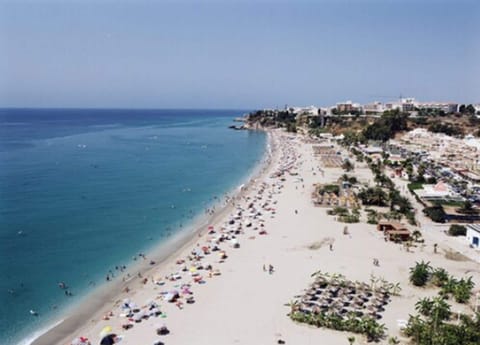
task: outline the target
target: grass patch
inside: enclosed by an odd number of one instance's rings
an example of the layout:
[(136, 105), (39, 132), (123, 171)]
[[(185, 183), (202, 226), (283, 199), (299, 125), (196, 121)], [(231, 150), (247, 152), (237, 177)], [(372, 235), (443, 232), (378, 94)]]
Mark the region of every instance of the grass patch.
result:
[(421, 182), (412, 182), (407, 185), (407, 188), (411, 191), (421, 189), (423, 188), (423, 183)]

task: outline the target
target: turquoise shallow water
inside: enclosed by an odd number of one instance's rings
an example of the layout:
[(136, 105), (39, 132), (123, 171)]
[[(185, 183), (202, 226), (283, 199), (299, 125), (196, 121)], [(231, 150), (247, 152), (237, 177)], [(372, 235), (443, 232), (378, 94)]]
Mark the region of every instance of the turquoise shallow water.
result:
[[(109, 270), (115, 272), (115, 266), (132, 264), (132, 256), (164, 241), (185, 226), (193, 217), (202, 213), (207, 205), (241, 183), (261, 160), (265, 150), (266, 138), (262, 132), (233, 131), (227, 128), (242, 111), (178, 110), (42, 110), (2, 109), (0, 113), (0, 277), (0, 337), (2, 344), (15, 344), (57, 316), (61, 310), (104, 281)], [(66, 281), (73, 296), (68, 298), (57, 285), (59, 281)], [(39, 317), (30, 316), (30, 308), (38, 311)]]

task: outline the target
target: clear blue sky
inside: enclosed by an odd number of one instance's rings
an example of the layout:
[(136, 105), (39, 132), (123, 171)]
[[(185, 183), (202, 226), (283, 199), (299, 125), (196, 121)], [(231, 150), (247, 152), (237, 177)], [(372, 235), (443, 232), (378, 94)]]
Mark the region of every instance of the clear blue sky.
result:
[(480, 0), (470, 0), (296, 1), (132, 1), (69, 1), (0, 1), (0, 106), (38, 107), (106, 107), (173, 108), (250, 108), (290, 105), (328, 105), (346, 99), (362, 102), (377, 100), (384, 101), (402, 94), (426, 101), (438, 100), (480, 103)]

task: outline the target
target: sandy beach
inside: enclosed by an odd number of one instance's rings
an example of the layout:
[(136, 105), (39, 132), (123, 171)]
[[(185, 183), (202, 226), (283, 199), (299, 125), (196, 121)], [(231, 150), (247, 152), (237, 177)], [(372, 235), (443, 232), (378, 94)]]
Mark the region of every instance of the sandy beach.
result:
[[(348, 236), (343, 231), (345, 225), (326, 213), (327, 208), (315, 207), (310, 196), (315, 184), (335, 181), (345, 172), (340, 168), (325, 168), (314, 154), (313, 146), (300, 135), (291, 135), (275, 129), (269, 132), (272, 154), (258, 175), (249, 183), (204, 225), (171, 241), (168, 254), (151, 253), (133, 271), (131, 280), (108, 283), (68, 319), (36, 340), (33, 345), (70, 344), (73, 339), (81, 336), (89, 339), (92, 344), (99, 344), (104, 327), (111, 327), (111, 332), (121, 336), (120, 345), (153, 344), (159, 341), (168, 344), (276, 344), (280, 339), (288, 344), (347, 344), (349, 333), (311, 327), (293, 322), (288, 316), (290, 309), (288, 303), (304, 292), (312, 281), (311, 274), (318, 271), (343, 274), (347, 279), (369, 283), (372, 275), (401, 285), (400, 296), (392, 296), (380, 320), (388, 329), (387, 334), (402, 339), (398, 321), (408, 320), (409, 314), (413, 314), (415, 302), (421, 297), (436, 295), (436, 290), (415, 288), (408, 281), (409, 267), (422, 260), (429, 261), (433, 267), (443, 267), (455, 276), (471, 275), (478, 287), (480, 280), (479, 264), (469, 260), (459, 261), (447, 259), (444, 253), (449, 249), (448, 242), (439, 240), (441, 233), (425, 233), (426, 243), (407, 252), (401, 245), (385, 241), (383, 235), (375, 226), (366, 223), (348, 224)], [(369, 168), (359, 164), (352, 173), (361, 182), (373, 181)], [(156, 331), (163, 326), (168, 327), (169, 334), (159, 336)], [(466, 307), (453, 303), (452, 312), (462, 311)], [(433, 253), (433, 243), (439, 242), (438, 254)], [(355, 335), (358, 343), (366, 342), (361, 335)], [(379, 259), (379, 265), (372, 265), (373, 258)], [(422, 219), (421, 224), (427, 228), (426, 220)]]

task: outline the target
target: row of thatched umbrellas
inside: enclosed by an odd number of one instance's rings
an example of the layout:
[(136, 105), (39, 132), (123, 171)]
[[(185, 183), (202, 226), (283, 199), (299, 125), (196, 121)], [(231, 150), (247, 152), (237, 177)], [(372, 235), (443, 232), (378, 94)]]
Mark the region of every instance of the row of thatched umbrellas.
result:
[(317, 203), (320, 204), (326, 204), (330, 205), (335, 204), (339, 206), (349, 206), (353, 207), (358, 206), (358, 204), (356, 200), (353, 196), (338, 196), (334, 193), (330, 193), (326, 192), (317, 197)]
[(381, 318), (380, 313), (384, 311), (384, 307), (389, 301), (389, 293), (383, 288), (373, 290), (368, 284), (362, 283), (356, 283), (349, 281), (339, 281), (335, 279), (329, 280), (323, 276), (319, 276), (302, 297), (298, 306), (298, 309), (303, 312), (316, 314), (325, 313), (333, 313), (345, 318), (347, 318), (350, 313), (360, 317), (366, 314), (376, 318)]

